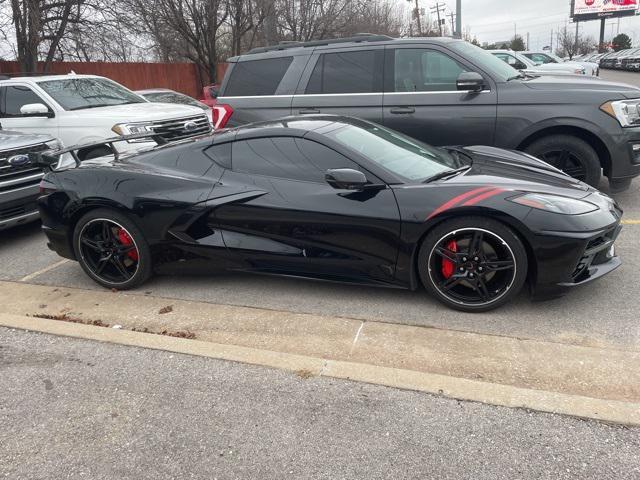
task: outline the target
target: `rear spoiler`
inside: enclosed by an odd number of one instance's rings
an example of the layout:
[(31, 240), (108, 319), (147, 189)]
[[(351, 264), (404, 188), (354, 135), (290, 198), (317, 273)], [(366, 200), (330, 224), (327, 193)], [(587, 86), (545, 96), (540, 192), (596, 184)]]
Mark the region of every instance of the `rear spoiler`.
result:
[(86, 143), (71, 146), (60, 149), (48, 150), (44, 152), (28, 154), (30, 163), (38, 166), (46, 170), (52, 170), (54, 165), (58, 163), (61, 155), (68, 153), (72, 156), (77, 166), (80, 166), (81, 160), (78, 155), (78, 151), (83, 149), (105, 145), (109, 147), (112, 151), (116, 160), (120, 158), (120, 153), (114, 144), (125, 141), (148, 138), (156, 142), (157, 145), (164, 145), (169, 142), (156, 133), (141, 133), (139, 134), (124, 135)]

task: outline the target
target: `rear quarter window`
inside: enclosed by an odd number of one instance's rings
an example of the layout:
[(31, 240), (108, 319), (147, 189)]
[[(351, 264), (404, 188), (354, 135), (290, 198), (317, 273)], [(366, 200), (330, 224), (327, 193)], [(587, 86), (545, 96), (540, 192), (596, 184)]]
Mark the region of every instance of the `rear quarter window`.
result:
[(279, 85), (292, 62), (293, 57), (280, 57), (280, 58), (246, 61), (237, 62), (234, 66), (224, 92), (224, 96), (255, 96), (274, 95)]

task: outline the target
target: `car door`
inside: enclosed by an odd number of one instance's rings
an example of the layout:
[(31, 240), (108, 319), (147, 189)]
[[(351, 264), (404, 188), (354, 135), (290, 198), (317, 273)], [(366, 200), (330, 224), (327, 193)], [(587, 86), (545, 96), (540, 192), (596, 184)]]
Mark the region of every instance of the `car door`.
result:
[(316, 49), (303, 74), (297, 91), (292, 103), (292, 114), (314, 114), (321, 113), (354, 116), (379, 123), (382, 121), (383, 60), (384, 46), (366, 47), (368, 48)]
[[(495, 83), (485, 74), (454, 53), (436, 46), (410, 45), (387, 48), (385, 55), (385, 90), (383, 100), (383, 121), (384, 125), (432, 145), (456, 145), (493, 144), (497, 111), (497, 96)], [(484, 76), (486, 87), (480, 92), (457, 91), (456, 81), (461, 72), (475, 71)]]
[[(4, 129), (31, 133), (48, 134), (54, 137), (58, 137), (58, 123), (51, 106), (27, 85), (21, 84), (9, 84), (0, 87), (0, 121)], [(48, 115), (39, 114), (35, 115), (24, 115), (20, 110), (23, 105), (40, 103), (48, 107), (49, 111)]]
[[(329, 279), (376, 279), (381, 282), (391, 282), (394, 276), (400, 235), (400, 221), (398, 207), (392, 190), (386, 187), (364, 191), (355, 191), (335, 189), (325, 182), (324, 175), (328, 168), (361, 168), (353, 162), (325, 145), (304, 138), (284, 137), (270, 137), (235, 141), (232, 150), (232, 169), (225, 172), (217, 187), (219, 194), (229, 192), (243, 199), (221, 205), (214, 210), (215, 222), (221, 230), (225, 245), (244, 262), (245, 268), (250, 270), (284, 274), (307, 275)], [(376, 184), (381, 181), (367, 172), (368, 181)]]

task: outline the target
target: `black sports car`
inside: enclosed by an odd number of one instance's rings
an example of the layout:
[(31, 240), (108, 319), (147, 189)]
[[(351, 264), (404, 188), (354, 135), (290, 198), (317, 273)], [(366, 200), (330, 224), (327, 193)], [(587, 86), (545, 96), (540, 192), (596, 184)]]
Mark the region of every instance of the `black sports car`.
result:
[[(415, 289), (421, 286), (448, 306), (465, 311), (485, 311), (500, 306), (515, 296), (527, 281), (536, 297), (549, 297), (601, 277), (621, 264), (612, 247), (620, 229), (621, 211), (609, 197), (529, 155), (490, 147), (434, 148), (375, 124), (352, 118), (323, 115), (285, 118), (221, 131), (212, 135), (167, 145), (123, 158), (78, 162), (77, 168), (60, 168), (47, 174), (41, 183), (40, 211), (50, 247), (64, 257), (77, 260), (91, 279), (108, 288), (126, 289), (138, 286), (156, 272), (227, 269)], [(39, 155), (38, 162), (51, 163), (56, 156)]]

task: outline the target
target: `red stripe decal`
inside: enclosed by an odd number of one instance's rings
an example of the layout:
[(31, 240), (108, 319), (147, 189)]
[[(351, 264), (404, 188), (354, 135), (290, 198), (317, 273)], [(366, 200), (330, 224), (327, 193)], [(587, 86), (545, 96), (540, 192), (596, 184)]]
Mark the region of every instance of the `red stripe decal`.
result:
[(427, 217), (427, 221), (428, 220), (445, 211), (463, 201), (473, 196), (485, 191), (494, 189), (494, 187), (482, 187), (467, 192), (462, 194), (455, 197), (443, 204), (439, 207)]
[(471, 206), (476, 204), (482, 201), (498, 194), (505, 191), (504, 189), (496, 188), (494, 189), (479, 195), (473, 198), (462, 204), (462, 206)]

